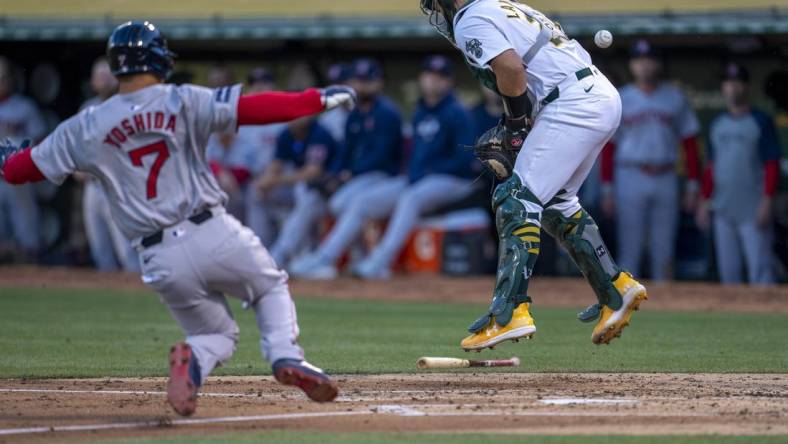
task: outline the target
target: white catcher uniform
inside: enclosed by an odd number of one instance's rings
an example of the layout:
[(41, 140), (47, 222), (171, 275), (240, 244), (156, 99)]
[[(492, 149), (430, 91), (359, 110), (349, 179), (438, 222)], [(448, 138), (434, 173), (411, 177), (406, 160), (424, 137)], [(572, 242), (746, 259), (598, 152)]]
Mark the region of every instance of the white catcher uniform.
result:
[(577, 193), (604, 145), (614, 133), (621, 119), (621, 101), (618, 93), (609, 80), (594, 67), (588, 53), (574, 40), (570, 40), (557, 24), (527, 5), (503, 0), (475, 0), (456, 12), (454, 23), (454, 37), (457, 45), (472, 66), (490, 70), (489, 61), (507, 50), (514, 50), (523, 60), (527, 76), (527, 88), (534, 105), (534, 126), (527, 137), (515, 164), (515, 171), (525, 185), (540, 201), (541, 205), (525, 201), (528, 212), (539, 213), (548, 206), (568, 217), (580, 210)]
[(271, 363), (281, 359), (303, 359), (303, 352), (296, 342), (299, 331), (294, 308), (287, 286), (287, 274), (278, 269), (256, 236), (223, 209), (227, 197), (218, 186), (205, 159), (205, 147), (211, 132), (236, 131), (237, 106), (242, 86), (225, 87), (214, 90), (191, 85), (176, 86), (160, 84), (127, 94), (118, 94), (98, 106), (86, 109), (62, 124), (32, 151), (33, 162), (50, 181), (60, 184), (74, 171), (84, 171), (98, 178), (106, 192), (112, 213), (121, 230), (140, 254), (143, 281), (157, 291), (183, 329), (202, 370), (202, 383), (216, 365), (230, 358), (237, 342), (239, 330), (223, 294), (235, 296), (254, 308), (262, 339), (262, 353)]

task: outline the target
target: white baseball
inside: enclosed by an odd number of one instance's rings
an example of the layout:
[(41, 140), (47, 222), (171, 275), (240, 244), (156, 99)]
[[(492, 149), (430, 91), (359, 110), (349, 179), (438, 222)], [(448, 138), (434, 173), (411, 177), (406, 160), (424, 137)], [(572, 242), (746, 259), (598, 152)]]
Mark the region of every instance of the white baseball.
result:
[(613, 42), (613, 36), (611, 32), (607, 30), (599, 30), (595, 35), (594, 40), (595, 44), (600, 48), (607, 48), (611, 46)]

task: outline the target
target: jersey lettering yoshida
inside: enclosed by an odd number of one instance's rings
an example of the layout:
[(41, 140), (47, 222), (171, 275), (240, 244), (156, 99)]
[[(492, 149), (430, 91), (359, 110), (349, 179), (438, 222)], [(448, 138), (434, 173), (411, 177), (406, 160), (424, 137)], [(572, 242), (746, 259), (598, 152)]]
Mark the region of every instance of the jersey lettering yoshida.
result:
[(241, 91), (241, 85), (212, 89), (191, 85), (177, 86), (160, 84), (127, 94), (118, 94), (99, 105), (86, 108), (62, 124), (48, 137), (32, 150), (32, 159), (49, 181), (60, 184), (73, 172), (82, 171), (94, 175), (107, 191), (112, 214), (125, 236), (131, 240), (173, 225), (208, 207), (225, 204), (227, 198), (216, 182), (205, 158), (205, 148), (211, 133), (235, 131), (237, 126), (237, 106)]

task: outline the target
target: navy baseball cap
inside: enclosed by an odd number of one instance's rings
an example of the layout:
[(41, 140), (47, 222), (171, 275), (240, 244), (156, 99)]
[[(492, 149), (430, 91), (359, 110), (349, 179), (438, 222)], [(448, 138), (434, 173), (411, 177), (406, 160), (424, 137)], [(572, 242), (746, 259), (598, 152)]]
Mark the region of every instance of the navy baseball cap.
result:
[(723, 81), (728, 80), (735, 80), (747, 83), (751, 79), (748, 70), (744, 67), (736, 63), (732, 62), (725, 65), (723, 72), (722, 79)]
[(259, 83), (257, 82), (275, 83), (276, 79), (275, 75), (271, 71), (266, 68), (262, 67), (258, 67), (250, 71), (247, 77), (247, 82), (250, 84)]
[(376, 60), (369, 58), (360, 58), (353, 62), (351, 78), (362, 80), (376, 80), (382, 78), (383, 72), (379, 64)]
[(630, 51), (630, 55), (632, 58), (647, 57), (657, 59), (661, 57), (662, 55), (661, 51), (646, 40), (641, 39), (637, 41), (631, 46)]
[(431, 72), (447, 77), (451, 77), (453, 74), (453, 64), (447, 57), (440, 55), (434, 55), (426, 58), (423, 63), (422, 68), (423, 72)]
[(329, 67), (326, 73), (326, 77), (329, 83), (335, 84), (340, 83), (346, 82), (351, 76), (351, 68), (348, 64), (342, 63), (337, 63), (330, 66)]

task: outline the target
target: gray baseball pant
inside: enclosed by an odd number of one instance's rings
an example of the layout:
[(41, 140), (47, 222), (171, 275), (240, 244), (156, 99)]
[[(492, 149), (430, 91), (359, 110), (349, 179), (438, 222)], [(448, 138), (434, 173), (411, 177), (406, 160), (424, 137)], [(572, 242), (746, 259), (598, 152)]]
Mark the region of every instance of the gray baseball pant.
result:
[(649, 175), (637, 168), (629, 167), (621, 167), (616, 170), (615, 184), (617, 217), (618, 251), (619, 265), (635, 275), (640, 275), (640, 265), (646, 245), (649, 252), (651, 277), (655, 281), (663, 281), (671, 278), (671, 271), (678, 226), (679, 198), (678, 180), (675, 174)]
[(715, 214), (713, 219), (714, 225), (714, 239), (718, 271), (720, 279), (723, 284), (738, 284), (744, 282), (743, 267), (746, 265), (748, 283), (759, 285), (770, 285), (775, 283), (771, 245), (772, 238), (771, 227), (762, 227), (754, 220), (743, 222), (737, 222), (723, 215)]
[(203, 381), (217, 364), (227, 361), (233, 354), (239, 333), (239, 328), (228, 305), (225, 294), (242, 300), (254, 309), (261, 338), (261, 350), (265, 359), (272, 363), (280, 359), (303, 359), (303, 351), (297, 343), (299, 332), (295, 309), (287, 284), (287, 274), (279, 269), (254, 233), (221, 208), (212, 208), (213, 217), (200, 225), (185, 221), (164, 230), (162, 243), (143, 249), (138, 240), (134, 243), (140, 254), (143, 281), (157, 292), (185, 333), (201, 368)]

